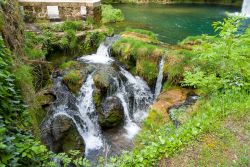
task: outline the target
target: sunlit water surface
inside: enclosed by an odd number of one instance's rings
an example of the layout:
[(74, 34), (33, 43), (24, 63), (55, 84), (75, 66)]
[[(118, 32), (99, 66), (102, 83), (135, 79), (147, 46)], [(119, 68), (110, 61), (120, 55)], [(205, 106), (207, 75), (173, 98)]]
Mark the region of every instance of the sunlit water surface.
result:
[(240, 12), (240, 8), (226, 6), (204, 5), (170, 5), (148, 4), (144, 5), (128, 4), (118, 4), (114, 7), (121, 9), (125, 15), (125, 20), (124, 22), (112, 24), (115, 28), (117, 32), (123, 31), (126, 27), (135, 28), (140, 28), (152, 31), (157, 34), (159, 39), (163, 42), (174, 44), (188, 36), (192, 36), (196, 35), (207, 34), (211, 35), (214, 34), (211, 24), (215, 21), (221, 20), (227, 16), (227, 12), (232, 13), (236, 12)]

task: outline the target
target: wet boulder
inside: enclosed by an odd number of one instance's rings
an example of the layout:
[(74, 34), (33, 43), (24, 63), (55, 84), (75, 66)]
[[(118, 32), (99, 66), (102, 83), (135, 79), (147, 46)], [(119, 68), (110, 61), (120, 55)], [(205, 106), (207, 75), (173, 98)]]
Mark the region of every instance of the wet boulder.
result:
[(120, 99), (114, 96), (113, 96), (105, 99), (101, 104), (101, 111), (98, 112), (99, 116), (99, 121), (100, 125), (104, 128), (111, 128), (119, 125), (123, 122), (124, 116), (123, 107), (121, 102)]
[(51, 149), (54, 153), (66, 152), (66, 153), (71, 150), (80, 150), (82, 154), (84, 154), (85, 148), (85, 144), (82, 138), (78, 132), (76, 128), (72, 119), (64, 115), (59, 115), (49, 122), (42, 127), (42, 140), (45, 145)]

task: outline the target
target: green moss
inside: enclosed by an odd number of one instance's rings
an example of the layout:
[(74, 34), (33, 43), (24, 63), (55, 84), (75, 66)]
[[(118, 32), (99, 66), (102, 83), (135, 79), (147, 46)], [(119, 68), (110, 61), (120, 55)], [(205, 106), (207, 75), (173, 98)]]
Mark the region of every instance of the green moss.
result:
[(102, 127), (112, 127), (116, 126), (121, 123), (122, 119), (122, 116), (120, 112), (118, 111), (113, 111), (109, 112), (109, 114), (106, 118), (104, 115), (100, 114), (99, 115), (100, 119), (99, 117), (99, 121)]
[(76, 94), (77, 94), (82, 85), (83, 79), (83, 77), (80, 70), (73, 70), (71, 71), (63, 77), (63, 80), (64, 82), (70, 90), (71, 91)]
[(102, 21), (101, 19), (102, 23), (104, 23), (117, 22), (122, 21), (124, 20), (124, 16), (121, 10), (119, 9), (115, 9), (110, 5), (102, 5)]
[(161, 57), (165, 55), (165, 50), (161, 47), (138, 40), (137, 40), (130, 38), (122, 38), (113, 44), (112, 49), (113, 53), (112, 51), (114, 57), (117, 57), (120, 62), (126, 65), (126, 66), (130, 71), (131, 72), (144, 78), (148, 83), (152, 85), (157, 77), (158, 73), (158, 64)]
[(69, 62), (64, 62), (64, 63), (60, 65), (60, 68), (64, 70), (69, 69), (70, 69), (74, 68), (77, 64), (77, 62), (75, 61), (67, 61)]
[(93, 99), (95, 104), (97, 108), (100, 107), (101, 101), (101, 95), (100, 91), (95, 91), (94, 96), (93, 94)]

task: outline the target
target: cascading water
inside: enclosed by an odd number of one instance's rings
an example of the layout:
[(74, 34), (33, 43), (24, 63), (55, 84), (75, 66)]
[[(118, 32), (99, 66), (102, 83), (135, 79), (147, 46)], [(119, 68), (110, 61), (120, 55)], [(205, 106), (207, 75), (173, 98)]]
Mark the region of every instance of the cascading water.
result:
[(156, 99), (160, 94), (162, 86), (163, 74), (164, 61), (165, 63), (163, 56), (161, 60), (158, 69), (159, 67), (159, 73), (158, 75), (156, 84), (155, 89), (154, 96), (154, 100), (156, 100)]
[(107, 38), (103, 43), (102, 42), (98, 48), (96, 53), (94, 54), (81, 57), (80, 60), (86, 61), (90, 63), (103, 63), (101, 64), (112, 63), (110, 62), (115, 61), (108, 55), (110, 55), (109, 52), (111, 46), (119, 37), (120, 36), (115, 36), (113, 37), (107, 37)]
[(242, 9), (241, 13), (243, 16), (250, 17), (250, 0), (244, 0), (243, 2)]
[[(110, 56), (109, 50), (113, 42), (118, 39), (118, 36), (107, 38), (100, 46), (97, 51), (97, 53), (79, 58), (79, 62), (91, 67), (86, 79), (77, 95), (72, 94), (63, 82), (62, 77), (54, 77), (54, 93), (57, 98), (56, 102), (54, 103), (46, 121), (44, 129), (51, 127), (53, 120), (61, 116), (69, 118), (73, 123), (79, 134), (82, 138), (85, 144), (85, 157), (92, 159), (103, 150), (105, 144), (110, 143), (111, 138), (107, 137), (107, 134), (104, 135), (104, 133), (100, 127), (98, 115), (96, 104), (93, 99), (94, 94), (97, 88), (93, 79), (97, 72), (98, 71), (104, 71), (108, 69), (108, 72), (104, 72), (106, 77), (112, 80), (109, 84), (110, 84), (106, 93), (104, 92), (105, 97), (102, 97), (102, 102), (111, 97), (116, 97), (118, 98), (123, 109), (124, 117), (124, 126), (120, 126), (122, 130), (118, 130), (124, 135), (118, 135), (125, 141), (132, 139), (137, 134), (140, 129), (139, 124), (147, 115), (148, 106), (153, 102), (153, 95), (147, 83), (137, 76), (134, 76), (116, 63)], [(109, 73), (111, 69), (113, 69), (113, 72)]]
[(81, 116), (84, 120), (86, 123), (86, 131), (83, 135), (83, 139), (84, 139), (86, 146), (86, 148), (87, 154), (89, 150), (98, 149), (100, 149), (103, 145), (102, 139), (100, 131), (100, 128), (98, 124), (98, 120), (97, 115), (95, 112), (95, 106), (93, 100), (93, 94), (94, 88), (93, 90), (94, 84), (92, 76), (93, 75), (89, 75), (85, 83), (81, 88), (80, 92), (80, 96), (78, 98), (78, 103), (77, 105)]
[[(95, 108), (92, 97), (93, 91), (94, 82), (93, 81), (92, 75), (89, 75), (86, 80), (86, 81), (82, 86), (80, 90), (79, 97), (75, 98), (68, 92), (63, 87), (61, 82), (59, 80), (57, 83), (57, 94), (59, 98), (58, 103), (58, 107), (57, 105), (54, 109), (53, 108), (54, 112), (52, 119), (53, 119), (59, 116), (64, 116), (71, 119), (85, 143), (85, 153), (87, 156), (89, 152), (93, 150), (97, 150), (101, 148), (102, 148), (103, 144), (102, 137), (100, 132), (100, 128), (98, 124), (97, 116), (95, 112)], [(74, 104), (75, 102), (75, 106), (72, 110), (69, 102), (71, 98), (72, 99), (73, 99), (71, 103)], [(79, 112), (75, 112), (76, 109)]]

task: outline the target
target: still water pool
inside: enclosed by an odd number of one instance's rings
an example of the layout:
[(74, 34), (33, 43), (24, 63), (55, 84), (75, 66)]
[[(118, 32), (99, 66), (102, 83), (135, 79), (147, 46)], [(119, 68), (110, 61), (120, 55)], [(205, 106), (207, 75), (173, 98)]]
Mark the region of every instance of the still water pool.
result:
[(139, 28), (149, 30), (157, 34), (159, 39), (163, 42), (174, 44), (182, 40), (188, 36), (192, 36), (196, 35), (207, 34), (211, 35), (214, 34), (211, 24), (215, 21), (221, 20), (227, 16), (227, 12), (232, 13), (240, 11), (240, 8), (226, 6), (204, 5), (196, 5), (192, 4), (186, 5), (171, 5), (149, 4), (138, 5), (134, 4), (118, 4), (113, 6), (122, 10), (125, 16), (125, 21), (123, 22), (113, 24), (117, 32), (123, 31), (126, 27), (135, 28)]

